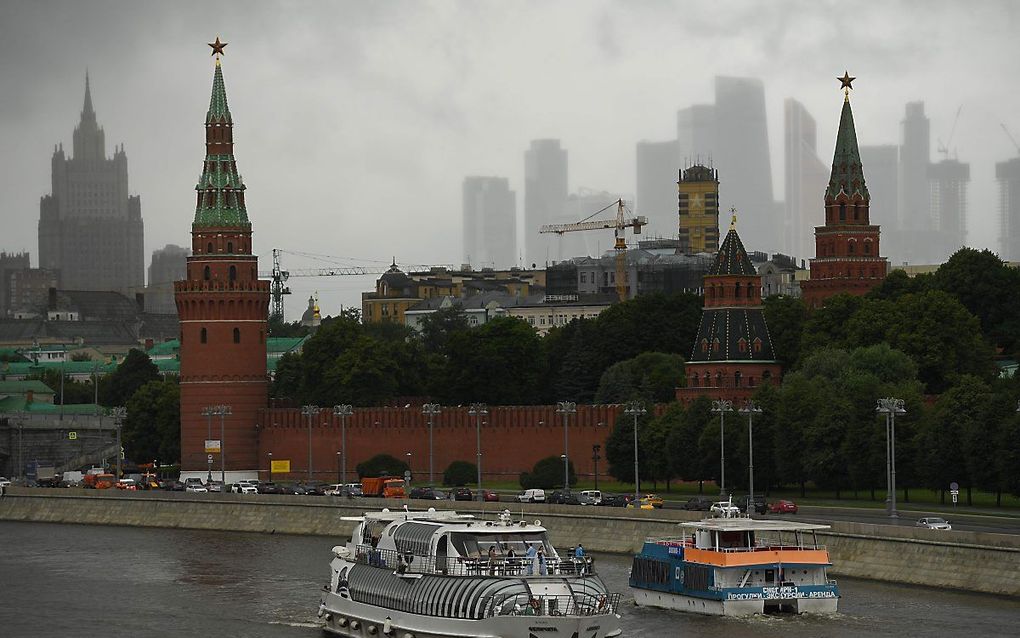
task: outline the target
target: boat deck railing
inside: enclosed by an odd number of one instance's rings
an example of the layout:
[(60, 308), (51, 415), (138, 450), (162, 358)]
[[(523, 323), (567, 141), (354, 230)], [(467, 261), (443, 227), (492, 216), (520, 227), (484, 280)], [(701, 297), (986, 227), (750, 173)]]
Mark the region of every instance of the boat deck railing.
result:
[(537, 560), (524, 557), (509, 557), (490, 558), (418, 556), (408, 552), (374, 548), (370, 545), (357, 545), (355, 560), (360, 563), (393, 570), (402, 574), (437, 574), (451, 576), (494, 576), (503, 577), (558, 576), (582, 576), (595, 574), (594, 561), (592, 556), (546, 559), (543, 566)]
[(760, 540), (752, 547), (711, 547), (699, 548), (691, 537), (667, 537), (663, 538), (650, 538), (646, 541), (660, 545), (672, 547), (680, 547), (728, 553), (737, 552), (778, 551), (797, 551), (826, 550), (827, 546), (819, 544), (790, 545), (777, 543), (773, 544), (766, 540)]
[(543, 595), (534, 595), (520, 594), (508, 596), (494, 596), (486, 607), (486, 616), (591, 616), (617, 613), (621, 597), (619, 593), (607, 594)]

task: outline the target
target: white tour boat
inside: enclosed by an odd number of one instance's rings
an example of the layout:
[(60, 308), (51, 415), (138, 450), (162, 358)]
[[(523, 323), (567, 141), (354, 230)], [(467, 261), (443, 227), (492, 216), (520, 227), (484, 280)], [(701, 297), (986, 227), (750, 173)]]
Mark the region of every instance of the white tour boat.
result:
[(540, 522), (514, 522), (507, 510), (495, 521), (484, 521), (454, 512), (430, 510), (426, 512), (387, 511), (343, 518), (358, 523), (348, 544), (334, 547), (329, 584), (323, 588), (319, 611), (326, 633), (345, 637), (446, 638), (534, 638), (553, 635), (565, 638), (611, 638), (620, 635), (619, 594), (609, 593), (603, 581), (595, 573), (591, 557), (559, 557)]

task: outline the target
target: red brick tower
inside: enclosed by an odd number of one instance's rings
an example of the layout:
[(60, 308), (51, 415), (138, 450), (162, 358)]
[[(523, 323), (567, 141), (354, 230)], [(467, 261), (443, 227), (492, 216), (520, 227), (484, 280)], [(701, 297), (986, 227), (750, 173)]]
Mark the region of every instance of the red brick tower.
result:
[(826, 298), (841, 293), (863, 295), (881, 282), (887, 274), (887, 260), (880, 256), (879, 226), (871, 224), (869, 212), (870, 198), (863, 172), (849, 98), (850, 83), (853, 79), (846, 74), (840, 80), (843, 84), (845, 95), (835, 148), (830, 181), (824, 196), (825, 208), (825, 226), (815, 227), (816, 257), (810, 260), (810, 280), (801, 283), (802, 297), (809, 307), (820, 307)]
[[(230, 405), (232, 413), (225, 417), (223, 443), (227, 479), (257, 476), (258, 462), (256, 419), (259, 410), (267, 407), (266, 340), (270, 282), (257, 280), (257, 257), (252, 254), (252, 227), (245, 210), (244, 187), (233, 156), (232, 126), (219, 56), (223, 46), (218, 39), (213, 52), (217, 53), (210, 105), (206, 119), (206, 156), (197, 189), (197, 204), (192, 230), (192, 255), (187, 259), (187, 279), (175, 282), (175, 298), (180, 320), (181, 460), (184, 475), (205, 476), (208, 466), (204, 444), (210, 424), (202, 410), (209, 406)], [(220, 417), (212, 417), (212, 439), (220, 439)], [(220, 458), (216, 453), (212, 466), (215, 478), (219, 478)]]
[(691, 356), (686, 366), (687, 385), (677, 390), (677, 399), (686, 404), (699, 396), (742, 402), (750, 398), (760, 384), (778, 384), (782, 368), (777, 361), (762, 309), (761, 278), (753, 267), (735, 229), (735, 215), (712, 267), (704, 277), (704, 302), (702, 319)]

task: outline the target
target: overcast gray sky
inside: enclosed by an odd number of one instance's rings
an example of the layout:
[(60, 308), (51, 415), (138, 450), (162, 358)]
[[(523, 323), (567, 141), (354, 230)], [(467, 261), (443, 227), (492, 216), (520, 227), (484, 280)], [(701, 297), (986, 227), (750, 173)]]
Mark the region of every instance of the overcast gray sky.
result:
[[(28, 249), (37, 264), (38, 197), (49, 192), (51, 151), (56, 142), (69, 147), (82, 102), (85, 68), (90, 69), (94, 104), (109, 147), (125, 143), (132, 192), (141, 195), (147, 254), (169, 242), (188, 246), (213, 66), (206, 43), (218, 36), (229, 43), (223, 65), (235, 130), (236, 155), (264, 269), (273, 247), (369, 260), (456, 264), (461, 256), (461, 180), (466, 174), (506, 175), (523, 206), (523, 152), (532, 138), (557, 137), (569, 151), (569, 189), (587, 187), (633, 193), (635, 141), (673, 138), (677, 108), (712, 101), (714, 75), (756, 76), (765, 82), (776, 197), (782, 198), (782, 110), (787, 96), (803, 101), (818, 123), (819, 156), (829, 164), (842, 100), (835, 77), (847, 69), (858, 78), (852, 99), (860, 144), (897, 143), (905, 101), (923, 99), (931, 121), (933, 155), (939, 137), (947, 138), (958, 106), (964, 105), (952, 145), (971, 168), (968, 244), (997, 249), (998, 203), (993, 164), (1017, 153), (999, 125), (1003, 122), (1020, 138), (1020, 101), (1016, 80), (1018, 4), (1005, 1), (822, 2), (512, 1), (476, 2), (217, 2), (95, 1), (37, 2), (1, 0), (0, 22), (0, 250)], [(375, 278), (292, 280), (288, 317), (300, 312), (310, 291), (321, 291), (324, 313), (335, 313), (339, 304), (355, 304)], [(289, 268), (315, 265), (291, 256)]]

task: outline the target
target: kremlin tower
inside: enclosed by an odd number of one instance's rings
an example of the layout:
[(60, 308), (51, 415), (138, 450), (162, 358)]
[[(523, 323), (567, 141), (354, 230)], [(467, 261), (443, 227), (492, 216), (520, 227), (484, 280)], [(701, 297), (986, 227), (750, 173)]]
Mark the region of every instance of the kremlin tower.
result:
[[(217, 479), (224, 460), (228, 481), (257, 476), (258, 463), (256, 422), (258, 410), (267, 407), (266, 341), (270, 283), (258, 279), (257, 257), (252, 254), (252, 226), (247, 217), (243, 184), (233, 154), (231, 113), (228, 108), (220, 57), (226, 44), (217, 39), (211, 46), (216, 59), (210, 104), (205, 121), (206, 151), (202, 174), (197, 185), (197, 203), (192, 229), (192, 255), (187, 258), (186, 280), (174, 282), (176, 304), (180, 321), (180, 369), (181, 467), (183, 476), (205, 476), (210, 468)], [(221, 439), (220, 422), (223, 418), (222, 453), (206, 454), (205, 439)], [(217, 406), (230, 408), (224, 416), (212, 417), (208, 413)]]
[(742, 402), (751, 398), (758, 385), (779, 383), (782, 368), (777, 361), (762, 309), (761, 280), (750, 260), (735, 229), (736, 219), (735, 215), (710, 271), (704, 277), (704, 299), (703, 314), (693, 351), (686, 366), (687, 385), (677, 389), (677, 399), (685, 404), (700, 396)]
[(871, 224), (869, 212), (870, 196), (865, 182), (849, 97), (849, 91), (854, 78), (845, 73), (841, 79), (845, 96), (838, 130), (830, 179), (824, 196), (825, 208), (825, 226), (815, 227), (816, 257), (810, 260), (810, 280), (801, 283), (802, 296), (808, 307), (820, 307), (827, 298), (840, 293), (863, 295), (883, 281), (888, 269), (887, 259), (880, 256), (879, 227)]

